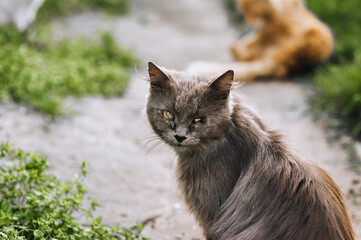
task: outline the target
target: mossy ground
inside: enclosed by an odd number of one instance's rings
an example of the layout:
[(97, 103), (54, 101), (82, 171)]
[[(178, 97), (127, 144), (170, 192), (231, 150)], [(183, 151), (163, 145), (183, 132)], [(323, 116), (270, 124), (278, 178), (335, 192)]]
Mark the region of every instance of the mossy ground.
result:
[[(95, 239), (114, 240), (118, 239), (129, 240), (147, 240), (138, 234), (142, 229), (142, 225), (137, 225), (131, 230), (127, 230), (117, 226), (107, 227), (103, 225), (101, 216), (95, 218), (92, 213), (99, 204), (97, 201), (91, 200), (85, 201), (84, 196), (87, 190), (82, 183), (82, 179), (87, 175), (86, 162), (82, 164), (79, 175), (75, 177), (73, 181), (62, 182), (53, 174), (48, 173), (49, 164), (47, 160), (42, 154), (34, 153), (27, 153), (19, 149), (14, 149), (9, 143), (3, 142), (0, 147), (0, 239), (15, 240), (26, 240), (38, 239), (51, 240), (57, 239), (68, 240), (88, 240)], [(74, 215), (78, 214), (86, 215), (90, 226), (83, 226), (77, 223)]]
[[(134, 67), (139, 61), (131, 50), (118, 46), (110, 34), (104, 32), (99, 41), (80, 38), (74, 40), (50, 41), (49, 27), (45, 21), (37, 20), (34, 25), (33, 34), (19, 32), (16, 28), (0, 26), (0, 101), (12, 101), (31, 106), (51, 117), (66, 113), (63, 103), (67, 96), (81, 97), (86, 95), (119, 96), (123, 94), (130, 79), (128, 69)], [(39, 11), (38, 18), (44, 20), (51, 16), (65, 14), (63, 8), (68, 5), (60, 1), (47, 0)], [(73, 1), (74, 7), (83, 7), (89, 2), (90, 6), (95, 5), (111, 7), (110, 1), (87, 1)]]
[(316, 95), (311, 99), (315, 113), (326, 111), (341, 119), (343, 126), (350, 130), (353, 136), (360, 139), (361, 137), (361, 46), (359, 42), (361, 35), (361, 15), (359, 11), (361, 4), (359, 0), (351, 0), (340, 3), (338, 0), (326, 0), (314, 1), (308, 0), (307, 2), (309, 7), (320, 19), (328, 24), (333, 31), (336, 42), (336, 47), (334, 55), (325, 67), (318, 69), (315, 74), (313, 83), (316, 90)]

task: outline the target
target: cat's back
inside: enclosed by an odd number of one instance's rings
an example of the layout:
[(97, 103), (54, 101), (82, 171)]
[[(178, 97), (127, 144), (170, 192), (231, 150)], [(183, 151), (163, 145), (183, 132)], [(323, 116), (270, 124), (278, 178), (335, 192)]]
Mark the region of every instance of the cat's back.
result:
[[(276, 131), (268, 131), (269, 140), (264, 143), (263, 155), (260, 153), (259, 157), (264, 159), (252, 166), (255, 174), (263, 175), (263, 180), (259, 181), (259, 189), (264, 190), (264, 195), (259, 198), (268, 199), (266, 212), (273, 216), (268, 218), (266, 213), (264, 225), (271, 224), (268, 228), (269, 232), (269, 236), (265, 238), (253, 238), (256, 239), (272, 239), (279, 240), (283, 239), (304, 240), (350, 240), (354, 239), (354, 235), (349, 214), (344, 203), (343, 194), (341, 190), (328, 173), (316, 164), (291, 150), (284, 141), (282, 136)], [(263, 167), (264, 171), (259, 171), (259, 167)]]
[[(264, 166), (265, 162), (249, 166), (247, 172), (238, 181), (232, 193), (221, 209), (219, 217), (212, 229), (214, 235), (210, 239), (218, 239), (237, 240), (241, 239), (254, 240), (264, 239), (271, 240), (355, 240), (349, 216), (343, 201), (343, 196), (339, 188), (326, 172), (312, 163), (287, 154), (287, 158), (276, 161), (275, 165)], [(274, 161), (271, 156), (267, 161)], [(279, 157), (279, 153), (275, 152), (274, 155)]]
[[(288, 197), (292, 199), (287, 206), (284, 207), (283, 211), (286, 216), (288, 215), (288, 220), (292, 224), (286, 224), (295, 235), (291, 238), (286, 237), (282, 239), (296, 239), (303, 240), (303, 239), (316, 240), (350, 240), (354, 239), (354, 235), (349, 214), (344, 203), (343, 194), (341, 190), (328, 173), (316, 164), (300, 156), (291, 153), (287, 160), (286, 158), (284, 164), (288, 168), (289, 176), (287, 173), (283, 183), (286, 190), (284, 198), (285, 202), (289, 201)], [(277, 237), (274, 239), (281, 239), (283, 238)], [(295, 217), (293, 214), (297, 214)]]
[[(247, 165), (237, 182), (232, 192), (221, 208), (216, 223), (212, 226), (213, 235), (211, 239), (238, 239), (257, 240), (261, 239), (274, 240), (353, 240), (354, 236), (348, 212), (345, 206), (342, 193), (338, 186), (326, 172), (315, 164), (292, 152), (283, 141), (281, 135), (274, 131), (267, 131), (264, 126), (260, 125), (261, 121), (252, 111), (242, 110), (236, 107), (234, 111), (242, 112), (242, 117), (237, 117), (241, 114), (235, 114), (237, 128), (246, 127), (248, 132), (258, 124), (257, 132), (264, 132), (257, 151), (253, 156), (248, 156), (253, 159)], [(247, 126), (241, 122), (252, 123)], [(245, 113), (249, 116), (245, 122)], [(246, 149), (243, 144), (239, 149)]]

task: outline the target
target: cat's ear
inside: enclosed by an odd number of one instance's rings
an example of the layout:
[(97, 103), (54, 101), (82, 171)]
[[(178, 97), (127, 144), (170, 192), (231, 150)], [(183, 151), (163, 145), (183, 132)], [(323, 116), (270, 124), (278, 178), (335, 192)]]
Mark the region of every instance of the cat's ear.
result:
[(152, 62), (148, 62), (148, 67), (149, 79), (151, 86), (152, 89), (155, 90), (161, 90), (169, 86), (169, 82), (170, 80), (168, 76), (154, 64)]
[(234, 77), (234, 73), (233, 70), (228, 70), (228, 71), (224, 73), (212, 82), (208, 87), (213, 97), (213, 99), (218, 100), (225, 100), (228, 98), (232, 85)]
[(148, 69), (149, 77), (152, 78), (157, 78), (159, 77), (168, 79), (168, 76), (162, 71), (153, 63), (152, 62), (148, 62)]

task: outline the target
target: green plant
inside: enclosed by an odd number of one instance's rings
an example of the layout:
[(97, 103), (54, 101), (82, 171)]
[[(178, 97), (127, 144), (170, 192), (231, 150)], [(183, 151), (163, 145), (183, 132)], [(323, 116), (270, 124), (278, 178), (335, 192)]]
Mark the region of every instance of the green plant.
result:
[(139, 61), (129, 49), (125, 49), (118, 46), (111, 35), (106, 33), (102, 35), (100, 43), (94, 41), (82, 39), (72, 40), (65, 40), (59, 43), (53, 43), (49, 41), (39, 41), (29, 40), (27, 36), (13, 28), (0, 27), (0, 100), (5, 101), (11, 100), (16, 102), (28, 104), (52, 117), (66, 113), (62, 103), (67, 96), (72, 96), (79, 97), (87, 95), (120, 96), (125, 90), (130, 78), (127, 69), (135, 66)]
[(102, 10), (109, 14), (116, 15), (124, 14), (129, 11), (129, 0), (45, 0), (43, 4), (39, 10), (37, 16), (37, 22), (43, 22), (48, 20), (54, 17), (66, 15), (85, 9), (90, 8), (94, 8)]
[(120, 14), (126, 13), (129, 9), (129, 4), (128, 0), (81, 0), (81, 3), (84, 5), (88, 5), (97, 8), (101, 9), (107, 12), (107, 13), (115, 15)]
[[(114, 239), (133, 240), (147, 240), (139, 234), (143, 226), (138, 225), (132, 230), (126, 230), (118, 226), (107, 227), (102, 224), (102, 219), (100, 216), (94, 219), (92, 212), (99, 204), (97, 201), (89, 200), (90, 208), (84, 207), (84, 195), (87, 191), (82, 184), (82, 178), (87, 174), (86, 163), (82, 163), (80, 174), (72, 181), (62, 182), (54, 175), (47, 172), (49, 165), (47, 160), (42, 154), (32, 153), (26, 153), (19, 149), (13, 149), (9, 143), (1, 143), (0, 148), (0, 239), (15, 240), (27, 239), (28, 240), (36, 239), (53, 240), (57, 239), (66, 240), (90, 240), (99, 239), (110, 240)], [(78, 224), (72, 215), (81, 213), (86, 215), (89, 223), (88, 227)]]
[(232, 24), (239, 25), (244, 24), (244, 19), (240, 12), (238, 10), (236, 4), (236, 0), (222, 0), (223, 4), (228, 12), (228, 14), (229, 18), (232, 23)]
[(344, 126), (351, 129), (353, 136), (357, 137), (361, 137), (361, 46), (358, 39), (361, 35), (361, 14), (359, 14), (360, 0), (351, 0), (340, 3), (338, 0), (324, 0), (314, 1), (308, 0), (307, 2), (310, 9), (314, 11), (319, 18), (327, 23), (333, 30), (336, 42), (336, 51), (329, 64), (324, 67), (317, 70), (313, 81), (317, 93), (312, 97), (311, 101), (314, 106), (314, 112), (318, 113), (327, 111), (340, 118)]
[(310, 100), (314, 105), (314, 112), (319, 115), (322, 111), (326, 110), (333, 114), (333, 116), (337, 117), (343, 120), (342, 123), (345, 127), (350, 129), (354, 137), (361, 137), (361, 60), (361, 50), (357, 58), (358, 60), (351, 64), (343, 64), (339, 65), (331, 64), (325, 68), (319, 70), (314, 78), (314, 84), (317, 94)]

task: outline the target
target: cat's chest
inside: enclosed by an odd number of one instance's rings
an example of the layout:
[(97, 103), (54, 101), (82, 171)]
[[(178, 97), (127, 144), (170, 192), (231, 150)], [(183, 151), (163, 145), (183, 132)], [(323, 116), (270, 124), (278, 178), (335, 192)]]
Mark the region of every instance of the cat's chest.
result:
[[(239, 172), (237, 168), (225, 162), (225, 159), (220, 156), (213, 156), (213, 158), (197, 158), (179, 159), (178, 172), (178, 180), (187, 202), (192, 202), (198, 205), (199, 204), (213, 208), (219, 208), (222, 204), (228, 197), (232, 191), (236, 183), (239, 176)], [(181, 164), (186, 160), (189, 164)]]

